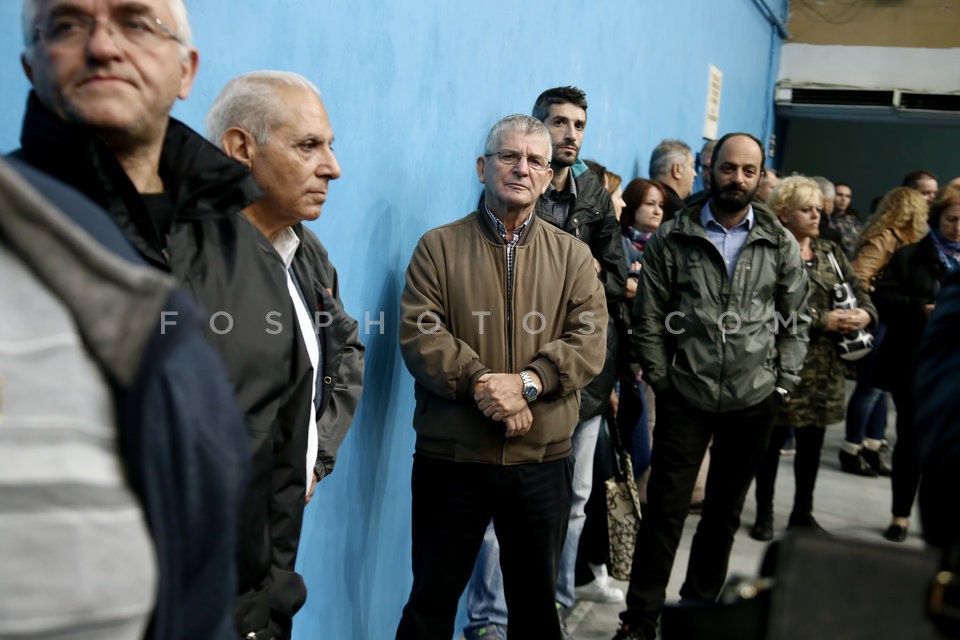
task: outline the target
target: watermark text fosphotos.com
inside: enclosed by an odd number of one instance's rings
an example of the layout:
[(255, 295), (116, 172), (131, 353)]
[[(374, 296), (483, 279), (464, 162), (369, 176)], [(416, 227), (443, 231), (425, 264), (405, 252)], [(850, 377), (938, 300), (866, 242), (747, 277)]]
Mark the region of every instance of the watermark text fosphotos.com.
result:
[[(521, 331), (529, 335), (540, 335), (551, 325), (549, 316), (538, 311), (531, 311), (517, 319)], [(208, 327), (211, 333), (218, 335), (227, 335), (238, 326), (234, 316), (225, 311), (216, 311), (209, 316)], [(424, 334), (435, 334), (448, 329), (440, 314), (426, 310), (414, 320), (418, 330)], [(364, 311), (361, 329), (363, 335), (386, 334), (386, 314), (383, 310), (372, 313)], [(734, 312), (725, 312), (715, 319), (716, 327), (724, 337), (742, 332), (744, 322), (741, 316)], [(798, 317), (796, 311), (785, 317), (775, 310), (770, 320), (772, 333), (778, 334), (784, 329), (793, 334), (797, 333)], [(283, 333), (286, 327), (283, 312), (271, 311), (262, 320), (263, 332), (268, 335), (278, 335)], [(675, 310), (664, 318), (663, 326), (667, 333), (680, 336), (688, 331), (685, 325), (686, 314)], [(475, 320), (478, 335), (484, 335), (486, 331), (505, 322), (496, 322), (491, 311), (477, 310), (471, 314)], [(583, 312), (578, 317), (578, 321), (582, 326), (576, 330), (580, 333), (588, 335), (597, 330), (594, 312)], [(179, 316), (178, 311), (160, 311), (160, 331), (163, 336), (168, 329), (177, 325)], [(316, 311), (313, 319), (314, 329), (318, 332), (334, 323), (334, 317), (330, 312)], [(697, 317), (697, 323), (703, 325), (703, 318)]]
[[(724, 336), (737, 335), (743, 328), (744, 322), (740, 314), (733, 312), (724, 312), (715, 319), (715, 324), (720, 333)], [(771, 325), (771, 331), (775, 334), (779, 334), (782, 328), (793, 334), (798, 334), (798, 314), (794, 311), (785, 318), (779, 311), (774, 311), (769, 321)], [(667, 332), (673, 335), (682, 335), (688, 330), (682, 326), (684, 319), (688, 316), (683, 312), (675, 311), (668, 314), (664, 320), (664, 327)], [(698, 318), (698, 323), (703, 324), (702, 318)]]

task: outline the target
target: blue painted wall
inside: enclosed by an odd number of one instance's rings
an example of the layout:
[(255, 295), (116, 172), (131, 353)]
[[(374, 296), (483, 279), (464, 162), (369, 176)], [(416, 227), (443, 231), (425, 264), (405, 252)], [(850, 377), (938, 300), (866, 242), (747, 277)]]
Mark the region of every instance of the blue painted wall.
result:
[[(582, 155), (599, 160), (628, 180), (646, 174), (650, 151), (663, 137), (681, 138), (697, 150), (701, 146), (709, 63), (724, 71), (720, 131), (745, 130), (766, 140), (772, 129), (772, 86), (779, 60), (780, 40), (753, 0), (611, 0), (596, 4), (555, 0), (451, 2), (436, 0), (283, 0), (188, 0), (202, 65), (192, 94), (174, 113), (195, 128), (202, 127), (204, 113), (225, 82), (239, 73), (262, 68), (290, 69), (308, 76), (321, 88), (336, 135), (335, 148), (343, 170), (315, 227), (340, 270), (347, 309), (360, 319), (368, 354), (365, 392), (358, 418), (342, 449), (336, 472), (322, 483), (306, 515), (299, 562), (310, 589), (309, 602), (296, 620), (295, 638), (378, 639), (392, 636), (410, 585), (410, 472), (415, 437), (409, 423), (413, 408), (412, 383), (396, 348), (397, 306), (405, 265), (421, 233), (470, 211), (479, 191), (473, 164), (489, 126), (503, 114), (529, 112), (536, 97), (545, 88), (572, 83), (586, 90), (591, 107)], [(0, 151), (16, 148), (27, 85), (20, 69), (19, 1), (0, 2), (0, 87)], [(789, 0), (766, 0), (783, 19)]]

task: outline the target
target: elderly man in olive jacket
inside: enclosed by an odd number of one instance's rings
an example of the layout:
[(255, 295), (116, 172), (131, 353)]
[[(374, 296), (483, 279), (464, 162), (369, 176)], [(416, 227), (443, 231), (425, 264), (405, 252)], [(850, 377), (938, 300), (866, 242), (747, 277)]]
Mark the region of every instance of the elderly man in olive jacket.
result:
[(533, 209), (550, 180), (551, 140), (541, 121), (517, 114), (500, 120), (490, 131), (476, 170), (486, 190), (478, 212), (424, 234), (413, 254), (401, 300), (400, 346), (405, 363), (415, 378), (417, 439), (412, 478), (413, 588), (398, 629), (397, 638), (451, 639), (458, 600), (469, 578), (488, 523), (492, 518), (501, 546), (501, 561), (512, 636), (560, 640), (561, 632), (555, 602), (558, 564), (572, 497), (571, 436), (578, 420), (579, 391), (602, 367), (605, 356), (607, 314), (604, 296), (588, 247), (569, 234), (539, 219)]
[(636, 305), (635, 341), (645, 377), (657, 393), (657, 421), (647, 505), (636, 545), (627, 604), (616, 640), (644, 640), (653, 637), (697, 473), (708, 443), (713, 439), (704, 508), (692, 546), (682, 599), (715, 600), (725, 580), (729, 555), (746, 494), (768, 441), (777, 411), (797, 383), (807, 349), (808, 314), (806, 308), (808, 282), (797, 242), (763, 205), (753, 202), (763, 170), (763, 145), (750, 134), (736, 133), (722, 137), (715, 147), (712, 160), (711, 198), (706, 203), (689, 207), (659, 228), (647, 245)]

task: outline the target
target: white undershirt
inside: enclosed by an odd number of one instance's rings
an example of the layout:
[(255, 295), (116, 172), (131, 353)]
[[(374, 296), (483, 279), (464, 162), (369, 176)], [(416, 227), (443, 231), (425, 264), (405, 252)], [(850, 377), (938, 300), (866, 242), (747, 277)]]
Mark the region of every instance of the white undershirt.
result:
[(308, 426), (308, 438), (306, 456), (306, 485), (308, 493), (313, 482), (315, 465), (318, 453), (318, 438), (316, 426), (316, 406), (315, 402), (317, 373), (319, 364), (319, 345), (309, 312), (294, 282), (289, 267), (301, 241), (289, 226), (279, 233), (272, 243), (285, 263), (286, 269), (288, 292), (292, 300), (303, 339), (312, 367), (312, 376), (310, 410)]

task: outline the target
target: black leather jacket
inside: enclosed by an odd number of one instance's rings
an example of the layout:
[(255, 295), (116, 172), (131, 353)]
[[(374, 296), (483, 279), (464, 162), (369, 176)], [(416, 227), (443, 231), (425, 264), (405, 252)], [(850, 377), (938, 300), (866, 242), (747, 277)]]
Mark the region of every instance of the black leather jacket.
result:
[[(626, 344), (626, 327), (619, 302), (625, 298), (625, 287), (627, 271), (623, 250), (620, 229), (610, 197), (593, 171), (585, 170), (586, 166), (578, 163), (571, 167), (571, 176), (576, 180), (577, 192), (563, 229), (587, 244), (594, 258), (600, 263), (601, 269), (599, 277), (604, 289), (610, 318), (607, 331), (607, 360), (603, 369), (581, 393), (580, 418), (584, 420), (598, 415), (604, 411), (617, 376), (616, 358), (620, 344)], [(556, 222), (541, 197), (536, 206), (537, 215), (552, 224)]]
[(926, 326), (928, 316), (925, 305), (934, 303), (947, 273), (946, 268), (940, 260), (933, 242), (929, 234), (916, 243), (900, 248), (893, 255), (876, 282), (876, 287), (871, 296), (887, 329), (879, 348), (876, 381), (878, 388), (894, 391), (912, 391), (912, 381), (915, 370), (915, 356)]

